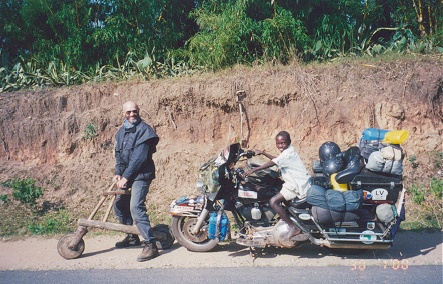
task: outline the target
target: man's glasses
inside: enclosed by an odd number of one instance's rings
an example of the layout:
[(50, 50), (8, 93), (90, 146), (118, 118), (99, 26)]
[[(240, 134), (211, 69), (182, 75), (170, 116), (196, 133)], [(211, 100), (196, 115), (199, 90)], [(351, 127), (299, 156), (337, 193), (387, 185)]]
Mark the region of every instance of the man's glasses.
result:
[(128, 110), (127, 112), (126, 110), (126, 115), (130, 115), (131, 113), (131, 112), (137, 115), (138, 114), (138, 110)]

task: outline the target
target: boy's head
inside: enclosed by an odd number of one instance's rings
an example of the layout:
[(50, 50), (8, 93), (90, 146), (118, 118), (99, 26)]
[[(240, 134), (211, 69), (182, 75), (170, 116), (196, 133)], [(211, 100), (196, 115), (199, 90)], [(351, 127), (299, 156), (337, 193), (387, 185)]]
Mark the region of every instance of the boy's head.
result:
[(286, 131), (282, 131), (277, 134), (275, 139), (276, 141), (276, 146), (280, 151), (281, 152), (288, 148), (290, 146), (291, 142), (290, 134)]

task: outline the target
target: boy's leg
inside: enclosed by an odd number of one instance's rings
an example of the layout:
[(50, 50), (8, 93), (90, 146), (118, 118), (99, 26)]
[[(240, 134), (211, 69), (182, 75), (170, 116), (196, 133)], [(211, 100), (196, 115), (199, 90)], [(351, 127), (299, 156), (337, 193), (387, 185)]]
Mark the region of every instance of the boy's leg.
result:
[(290, 219), (290, 217), (280, 203), (286, 201), (284, 197), (281, 193), (276, 194), (278, 195), (273, 196), (270, 200), (270, 205), (274, 210), (281, 218), (284, 221), (288, 224), (289, 228), (288, 235), (284, 238), (288, 240), (297, 235), (301, 233), (301, 229)]

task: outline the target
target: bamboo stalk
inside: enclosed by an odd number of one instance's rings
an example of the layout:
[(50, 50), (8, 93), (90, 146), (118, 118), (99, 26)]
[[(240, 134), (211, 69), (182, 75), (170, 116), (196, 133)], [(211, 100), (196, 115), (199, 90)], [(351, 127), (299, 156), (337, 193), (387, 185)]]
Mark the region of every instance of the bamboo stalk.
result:
[(128, 195), (132, 193), (128, 190), (114, 190), (116, 191), (112, 191), (104, 192), (102, 195), (106, 196), (111, 195)]
[(98, 203), (93, 211), (88, 218), (88, 220), (92, 220), (95, 215), (96, 214), (98, 210), (104, 202), (107, 197), (105, 196), (103, 196)]
[(116, 195), (113, 195), (109, 204), (106, 212), (103, 218), (103, 222), (107, 222), (105, 221), (107, 220), (113, 205), (116, 198)]
[[(99, 209), (106, 199), (107, 197), (105, 194), (99, 201), (98, 203), (88, 218), (88, 220), (92, 220), (95, 215)], [(112, 184), (108, 189), (106, 192), (110, 192), (113, 187), (114, 187), (115, 183), (112, 183)]]
[(140, 234), (137, 228), (138, 227), (126, 225), (107, 222), (104, 222), (93, 220), (78, 219), (78, 224), (79, 226), (88, 227), (92, 227), (110, 230), (122, 232), (130, 234), (135, 234), (139, 235)]

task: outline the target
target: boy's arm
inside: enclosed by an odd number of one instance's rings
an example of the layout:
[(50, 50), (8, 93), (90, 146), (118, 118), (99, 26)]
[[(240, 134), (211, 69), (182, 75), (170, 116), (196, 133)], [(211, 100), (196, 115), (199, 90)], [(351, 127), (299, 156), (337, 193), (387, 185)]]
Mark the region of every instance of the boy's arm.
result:
[(263, 150), (264, 151), (260, 150), (255, 150), (254, 148), (253, 152), (254, 151), (256, 155), (263, 155), (272, 160), (273, 159), (276, 157), (272, 155), (267, 153)]
[(243, 174), (244, 176), (245, 177), (246, 177), (255, 172), (256, 171), (271, 167), (275, 165), (275, 164), (272, 160), (260, 166), (247, 171)]

